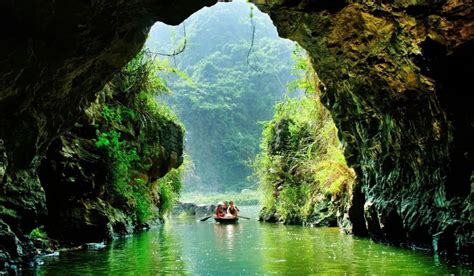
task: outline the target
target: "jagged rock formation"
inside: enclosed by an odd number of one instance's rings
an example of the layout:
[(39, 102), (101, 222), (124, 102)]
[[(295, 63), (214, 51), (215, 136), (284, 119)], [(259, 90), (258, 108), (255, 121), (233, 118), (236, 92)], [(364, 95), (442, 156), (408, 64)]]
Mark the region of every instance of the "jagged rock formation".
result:
[(29, 168), (33, 159), (45, 152), (51, 141), (73, 125), (75, 121), (94, 96), (113, 75), (142, 48), (150, 26), (158, 20), (170, 24), (177, 24), (202, 7), (217, 2), (208, 0), (192, 1), (158, 1), (134, 0), (125, 2), (109, 1), (93, 1), (81, 3), (57, 3), (53, 1), (26, 1), (4, 2), (0, 4), (1, 15), (2, 55), (0, 62), (0, 109), (2, 113), (0, 120), (0, 137), (4, 140), (11, 170), (16, 170)]
[(210, 205), (199, 205), (192, 203), (179, 202), (173, 209), (172, 212), (173, 215), (182, 216), (180, 215), (192, 216), (196, 216), (201, 218), (210, 215), (214, 214), (216, 206), (212, 204)]
[[(327, 88), (324, 99), (340, 130), (341, 137), (348, 145), (346, 155), (349, 162), (357, 171), (359, 184), (354, 191), (350, 213), (353, 233), (361, 235), (368, 233), (377, 240), (409, 242), (430, 246), (434, 240), (442, 250), (473, 253), (473, 143), (474, 139), (472, 97), (468, 92), (470, 78), (473, 74), (473, 3), (453, 0), (373, 1), (288, 0), (270, 1), (259, 0), (262, 8), (269, 13), (282, 35), (298, 42), (310, 52), (316, 69)], [(37, 176), (37, 165), (50, 143), (71, 128), (97, 92), (142, 47), (148, 28), (157, 20), (169, 23), (178, 23), (196, 10), (217, 1), (149, 1), (145, 0), (69, 2), (23, 1), (3, 1), (0, 5), (1, 46), (0, 71), (0, 137), (5, 143), (0, 148), (0, 266), (5, 260), (18, 257), (28, 259), (29, 241), (24, 237), (46, 214), (45, 194)]]
[[(39, 168), (39, 176), (45, 191), (48, 215), (44, 222), (49, 236), (56, 239), (74, 244), (79, 244), (89, 242), (100, 242), (111, 238), (116, 235), (121, 235), (133, 233), (134, 229), (143, 226), (134, 212), (134, 206), (130, 206), (131, 202), (114, 192), (114, 171), (113, 162), (106, 152), (96, 146), (97, 136), (96, 132), (98, 127), (104, 124), (101, 112), (104, 105), (114, 101), (114, 97), (104, 101), (99, 99), (106, 97), (101, 92), (96, 103), (92, 104), (73, 128), (51, 144)], [(143, 162), (133, 170), (132, 179), (140, 179), (141, 183), (134, 183), (130, 185), (144, 185), (153, 201), (154, 205), (158, 207), (162, 204), (160, 197), (156, 192), (157, 180), (162, 177), (173, 168), (177, 168), (183, 163), (183, 130), (179, 125), (165, 118), (149, 116), (147, 125), (142, 125), (134, 121), (118, 124), (115, 129), (120, 129), (128, 144), (138, 149), (144, 146), (144, 137), (148, 136), (146, 147), (156, 147), (146, 153), (140, 152)]]
[[(95, 1), (71, 3), (61, 3), (54, 1), (9, 1), (0, 3), (0, 33), (2, 38), (0, 64), (0, 139), (4, 142), (0, 150), (1, 163), (0, 198), (0, 220), (7, 230), (0, 232), (0, 270), (8, 258), (29, 262), (29, 254), (17, 255), (18, 251), (25, 252), (29, 241), (26, 235), (44, 219), (47, 213), (46, 197), (37, 175), (37, 168), (41, 159), (51, 142), (71, 128), (96, 94), (112, 77), (117, 72), (140, 50), (146, 38), (150, 26), (157, 21), (173, 24), (179, 23), (195, 11), (205, 6), (217, 2), (212, 0), (188, 1), (158, 1), (135, 0), (126, 2), (108, 1)], [(4, 238), (10, 237), (12, 232), (18, 247), (6, 247), (3, 242)]]
[(331, 112), (340, 132), (341, 139), (347, 144), (346, 157), (359, 176), (359, 184), (355, 187), (349, 212), (353, 234), (369, 235), (376, 240), (399, 244), (413, 243), (428, 247), (438, 243), (438, 249), (451, 252), (472, 254), (474, 237), (473, 226), (473, 201), (474, 128), (473, 95), (467, 92), (473, 72), (474, 28), (474, 7), (471, 2), (453, 1), (306, 1), (271, 1), (258, 1), (262, 9), (270, 14), (281, 35), (296, 41), (308, 51), (313, 60), (315, 69), (326, 87), (322, 100)]

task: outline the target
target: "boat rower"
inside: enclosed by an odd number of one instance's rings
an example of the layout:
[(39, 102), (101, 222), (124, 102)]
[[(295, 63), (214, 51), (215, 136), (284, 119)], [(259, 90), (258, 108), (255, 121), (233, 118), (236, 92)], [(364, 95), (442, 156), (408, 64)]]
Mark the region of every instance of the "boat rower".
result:
[(233, 201), (230, 201), (230, 204), (227, 210), (227, 213), (235, 217), (238, 216), (239, 211), (240, 211), (235, 205)]

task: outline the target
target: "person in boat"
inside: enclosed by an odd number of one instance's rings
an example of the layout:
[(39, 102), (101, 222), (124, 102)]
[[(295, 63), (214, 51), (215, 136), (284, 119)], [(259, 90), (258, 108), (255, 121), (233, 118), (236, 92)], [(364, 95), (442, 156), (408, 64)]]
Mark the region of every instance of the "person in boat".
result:
[(223, 209), (226, 214), (227, 212), (227, 210), (229, 206), (227, 201), (224, 201), (223, 204)]
[(217, 206), (215, 216), (218, 217), (224, 217), (226, 213), (226, 211), (223, 207), (224, 205), (223, 203), (219, 203)]
[(240, 211), (235, 205), (233, 201), (230, 201), (230, 204), (227, 210), (227, 213), (235, 217), (238, 216), (239, 211)]

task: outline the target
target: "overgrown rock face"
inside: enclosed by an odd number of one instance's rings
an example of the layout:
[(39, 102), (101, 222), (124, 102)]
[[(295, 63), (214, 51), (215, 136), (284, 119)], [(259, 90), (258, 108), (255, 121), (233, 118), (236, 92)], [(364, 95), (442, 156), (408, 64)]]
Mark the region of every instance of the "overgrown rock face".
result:
[(0, 111), (0, 136), (5, 142), (10, 167), (15, 170), (28, 168), (35, 156), (44, 152), (51, 141), (73, 125), (82, 110), (107, 81), (140, 50), (146, 38), (150, 26), (157, 21), (173, 24), (179, 23), (191, 14), (202, 7), (217, 2), (208, 0), (192, 1), (158, 1), (135, 0), (131, 1), (94, 1), (75, 3), (56, 3), (56, 1), (23, 1), (5, 2), (0, 5), (1, 14), (0, 18), (2, 39), (0, 66)]
[(107, 164), (106, 158), (95, 145), (95, 135), (93, 127), (89, 124), (76, 127), (55, 141), (49, 148), (40, 168), (41, 181), (45, 189), (49, 213), (47, 218), (44, 222), (47, 226), (49, 236), (58, 239), (77, 242), (100, 242), (113, 234), (113, 225), (120, 224), (130, 227), (131, 222), (123, 212), (114, 209), (107, 201), (105, 196), (107, 185), (111, 180), (108, 174), (110, 165)]
[[(49, 213), (45, 222), (50, 237), (78, 244), (85, 242), (99, 242), (117, 235), (132, 233), (134, 228), (139, 226), (137, 219), (130, 211), (126, 203), (115, 197), (110, 191), (113, 187), (113, 177), (111, 173), (110, 162), (103, 150), (98, 149), (95, 144), (96, 138), (95, 129), (90, 121), (80, 121), (77, 126), (54, 142), (49, 148), (46, 156), (40, 168), (41, 181), (45, 188)], [(171, 140), (162, 144), (160, 154), (155, 160), (150, 160), (149, 169), (135, 172), (136, 176), (146, 180), (151, 190), (154, 182), (173, 168), (177, 168), (182, 162), (183, 146), (182, 148), (183, 134), (181, 128), (173, 123), (169, 123), (159, 131)], [(171, 133), (176, 136), (169, 137)], [(159, 202), (158, 196), (155, 202)]]
[[(49, 237), (74, 244), (103, 241), (118, 235), (130, 234), (150, 221), (158, 221), (158, 206), (162, 205), (157, 180), (167, 174), (171, 169), (179, 167), (183, 161), (183, 129), (177, 123), (163, 115), (153, 114), (150, 109), (135, 102), (138, 96), (131, 92), (115, 91), (109, 88), (119, 84), (112, 82), (97, 96), (96, 101), (87, 108), (75, 126), (51, 144), (39, 168), (39, 176), (45, 191), (48, 211), (48, 216), (44, 221)], [(139, 217), (137, 205), (142, 204), (145, 200), (151, 204), (141, 211), (149, 211), (151, 215), (145, 221)], [(133, 152), (133, 159), (124, 163), (122, 159), (127, 159), (129, 152)], [(134, 192), (140, 193), (140, 198), (134, 197)], [(109, 147), (104, 148), (100, 143), (106, 143)], [(134, 114), (127, 117), (123, 114)]]
[[(0, 45), (0, 138), (3, 142), (0, 151), (0, 220), (8, 224), (10, 231), (20, 237), (38, 225), (38, 221), (46, 214), (45, 194), (38, 180), (37, 171), (38, 164), (51, 142), (72, 127), (98, 91), (139, 51), (145, 41), (150, 26), (158, 20), (172, 25), (179, 23), (194, 12), (205, 6), (217, 2), (212, 0), (184, 1), (150, 1), (146, 0), (65, 2), (49, 1), (24, 1), (5, 1), (0, 4), (0, 34), (2, 38)], [(0, 255), (9, 250), (0, 246)]]
[(474, 8), (472, 3), (459, 1), (367, 1), (354, 3), (346, 1), (258, 1), (261, 8), (270, 14), (281, 35), (296, 41), (308, 51), (313, 60), (315, 69), (326, 87), (322, 100), (330, 110), (339, 129), (341, 138), (347, 145), (345, 156), (358, 175), (359, 183), (354, 189), (349, 213), (354, 234), (363, 235), (370, 234), (374, 239), (395, 243), (413, 243), (430, 247), (433, 242), (439, 244), (438, 249), (454, 252), (472, 252), (474, 236), (473, 225), (472, 181), (474, 158), (474, 113), (471, 107), (473, 96), (467, 91), (473, 71)]

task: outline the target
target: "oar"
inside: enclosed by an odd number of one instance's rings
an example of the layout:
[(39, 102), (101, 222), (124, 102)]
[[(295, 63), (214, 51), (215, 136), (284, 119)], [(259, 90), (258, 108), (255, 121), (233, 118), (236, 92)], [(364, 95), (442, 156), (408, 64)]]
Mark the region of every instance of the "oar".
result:
[(250, 218), (238, 215), (240, 216), (237, 217), (246, 219), (250, 220)]
[(211, 216), (208, 216), (204, 218), (200, 219), (200, 221), (205, 221), (212, 217), (214, 215), (209, 215)]

